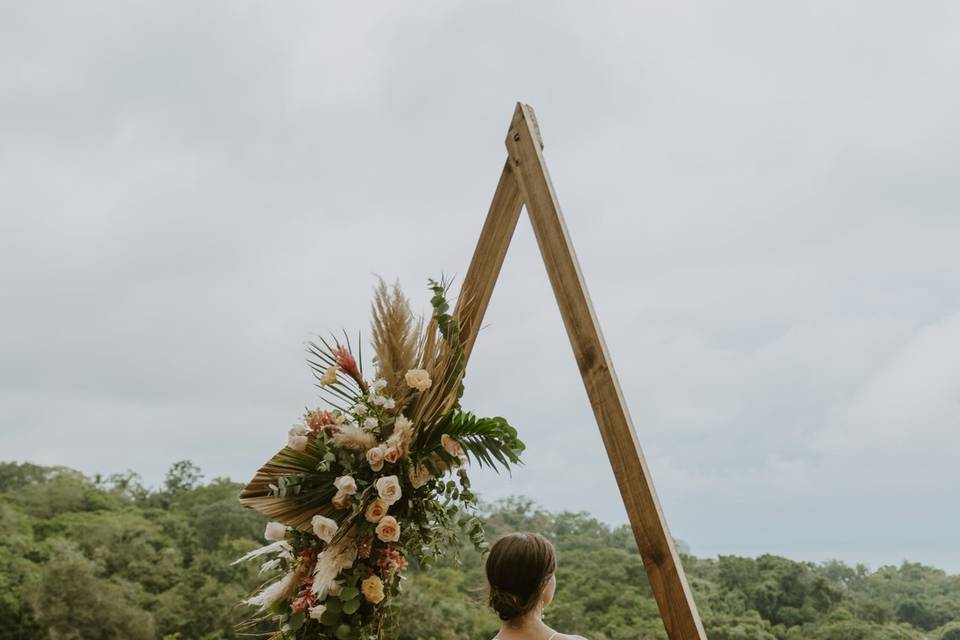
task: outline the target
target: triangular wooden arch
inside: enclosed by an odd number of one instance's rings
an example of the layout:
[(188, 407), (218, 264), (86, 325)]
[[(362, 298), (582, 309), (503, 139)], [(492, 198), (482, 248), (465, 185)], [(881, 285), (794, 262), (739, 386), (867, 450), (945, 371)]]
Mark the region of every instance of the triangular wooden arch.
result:
[(702, 624), (657, 497), (574, 252), (542, 154), (542, 141), (532, 107), (518, 103), (506, 139), (508, 156), (462, 287), (458, 312), (467, 358), (471, 352), (522, 209), (526, 207), (596, 420), (625, 505), (653, 593), (670, 640), (706, 640)]

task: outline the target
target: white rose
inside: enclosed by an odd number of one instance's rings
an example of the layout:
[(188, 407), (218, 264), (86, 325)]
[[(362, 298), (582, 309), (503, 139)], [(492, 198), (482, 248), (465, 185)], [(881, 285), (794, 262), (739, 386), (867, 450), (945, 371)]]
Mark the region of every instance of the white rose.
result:
[(317, 537), (325, 542), (329, 543), (338, 530), (338, 525), (334, 520), (318, 514), (312, 518), (311, 523), (314, 533)]
[(316, 620), (320, 620), (321, 616), (322, 616), (326, 609), (326, 605), (322, 604), (318, 604), (308, 610), (308, 614), (310, 618)]
[(336, 364), (327, 368), (319, 381), (321, 385), (326, 385), (333, 384), (337, 379), (337, 369)]
[(371, 448), (366, 451), (366, 458), (369, 465), (374, 472), (379, 471), (382, 469), (384, 462), (384, 449), (380, 446)]
[(378, 426), (378, 422), (376, 418), (371, 416), (364, 419), (363, 423), (363, 427), (369, 429), (373, 429)]
[(415, 466), (411, 466), (408, 475), (413, 488), (417, 489), (423, 486), (433, 478), (433, 477), (428, 468), (424, 465), (419, 465)]
[(388, 505), (394, 504), (402, 495), (400, 484), (396, 475), (380, 477), (375, 484), (379, 497)]
[(266, 526), (264, 536), (265, 539), (269, 541), (279, 541), (285, 538), (287, 526), (278, 522), (269, 522)]
[(416, 389), (421, 392), (431, 387), (432, 381), (427, 371), (422, 369), (409, 369), (405, 375), (405, 380), (409, 387)]
[(352, 476), (347, 475), (336, 478), (333, 484), (338, 490), (338, 491), (347, 495), (354, 495), (357, 491), (357, 487), (356, 482)]

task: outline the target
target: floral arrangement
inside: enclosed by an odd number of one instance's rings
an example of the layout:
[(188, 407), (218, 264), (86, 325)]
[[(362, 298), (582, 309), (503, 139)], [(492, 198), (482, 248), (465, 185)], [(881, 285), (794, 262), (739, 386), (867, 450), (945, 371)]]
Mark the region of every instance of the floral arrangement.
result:
[(305, 639), (372, 640), (389, 634), (391, 599), (400, 592), (403, 573), (411, 561), (425, 567), (452, 549), (455, 555), (460, 531), (465, 532), (480, 551), (487, 549), (465, 465), (472, 461), (500, 470), (517, 463), (524, 446), (514, 429), (501, 417), (481, 418), (461, 409), (465, 357), (458, 318), (449, 313), (446, 282), (430, 280), (432, 314), (428, 323), (415, 319), (399, 286), (389, 289), (381, 280), (372, 304), (373, 379), (365, 377), (360, 349), (354, 354), (349, 338), (310, 343), (308, 363), (330, 408), (307, 410), (301, 422), (289, 430), (286, 446), (263, 466), (240, 495), (240, 503), (270, 517), (264, 536), (269, 544), (247, 554), (236, 562), (261, 558), (260, 572), (274, 576), (244, 603), (258, 608), (249, 625), (268, 619), (277, 624), (272, 639)]

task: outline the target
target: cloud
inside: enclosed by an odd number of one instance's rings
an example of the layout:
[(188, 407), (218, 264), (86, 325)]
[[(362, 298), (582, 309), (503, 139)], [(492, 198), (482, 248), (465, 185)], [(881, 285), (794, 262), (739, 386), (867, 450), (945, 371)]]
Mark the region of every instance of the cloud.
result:
[[(191, 457), (211, 475), (245, 478), (279, 445), (290, 422), (317, 400), (303, 358), (303, 343), (318, 331), (365, 328), (374, 273), (401, 280), (421, 311), (427, 311), (425, 280), (442, 272), (463, 276), (504, 158), (503, 136), (516, 99), (536, 106), (553, 178), (629, 406), (672, 529), (699, 553), (777, 551), (811, 559), (834, 555), (876, 563), (911, 557), (960, 568), (946, 541), (960, 530), (960, 520), (941, 506), (956, 482), (958, 291), (955, 249), (959, 244), (960, 93), (951, 75), (960, 54), (957, 8), (926, 6), (905, 14), (895, 3), (792, 8), (757, 1), (720, 9), (700, 3), (553, 3), (550, 9), (504, 2), (350, 6), (116, 3), (89, 7), (37, 2), (10, 7), (0, 25), (0, 317), (0, 443), (4, 456), (109, 473), (132, 466), (157, 483), (170, 461)], [(587, 509), (610, 521), (624, 521), (622, 506), (527, 222), (522, 218), (468, 373), (467, 406), (511, 418), (531, 445), (526, 465), (509, 479), (478, 473), (477, 483), (487, 497), (526, 492), (552, 508)]]

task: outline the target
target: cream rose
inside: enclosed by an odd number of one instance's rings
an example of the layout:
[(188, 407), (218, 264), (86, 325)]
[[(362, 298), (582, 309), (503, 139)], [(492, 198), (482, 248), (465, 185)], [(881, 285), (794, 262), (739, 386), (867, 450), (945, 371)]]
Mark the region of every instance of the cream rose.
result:
[(350, 495), (356, 494), (357, 488), (356, 482), (352, 476), (346, 475), (335, 478), (333, 484), (338, 490), (338, 492)]
[(372, 470), (376, 472), (382, 469), (384, 462), (384, 449), (379, 446), (370, 448), (366, 452), (366, 458), (368, 463)]
[(379, 497), (388, 505), (394, 504), (402, 495), (400, 484), (396, 475), (380, 477), (375, 484)]
[(308, 614), (310, 618), (316, 620), (320, 620), (326, 609), (326, 605), (322, 604), (318, 604), (308, 610)]
[(462, 458), (464, 455), (464, 451), (462, 445), (456, 440), (444, 433), (441, 437), (441, 444), (442, 446), (448, 454), (456, 458)]
[(338, 530), (338, 525), (334, 520), (318, 514), (312, 518), (311, 523), (315, 535), (325, 542), (329, 543)]
[(372, 575), (361, 581), (361, 592), (366, 600), (374, 604), (379, 604), (385, 597), (383, 581), (376, 575)]
[(379, 539), (384, 542), (395, 542), (399, 540), (400, 534), (400, 526), (397, 520), (393, 516), (387, 515), (381, 518), (376, 528), (376, 532)]
[(278, 522), (269, 522), (266, 526), (264, 536), (265, 539), (269, 541), (279, 541), (285, 538), (287, 526)]
[(428, 372), (423, 369), (409, 369), (405, 375), (405, 381), (408, 386), (422, 392), (431, 387), (432, 381)]
[(379, 498), (377, 498), (368, 505), (365, 513), (365, 517), (368, 522), (377, 523), (387, 514), (389, 506), (386, 502)]
[(352, 500), (352, 495), (338, 491), (333, 498), (331, 502), (336, 509), (342, 510), (346, 509), (350, 504)]
[(319, 381), (321, 385), (326, 385), (333, 384), (337, 379), (337, 366), (333, 365), (326, 369)]
[(385, 450), (384, 455), (384, 460), (390, 464), (396, 463), (400, 456), (399, 450), (394, 446), (390, 446)]
[(307, 436), (305, 435), (306, 431), (302, 426), (295, 426), (289, 430), (287, 446), (297, 451), (303, 451), (306, 447), (308, 440)]
[(418, 465), (416, 466), (411, 466), (408, 473), (408, 476), (414, 489), (417, 489), (423, 486), (434, 477), (425, 465)]

